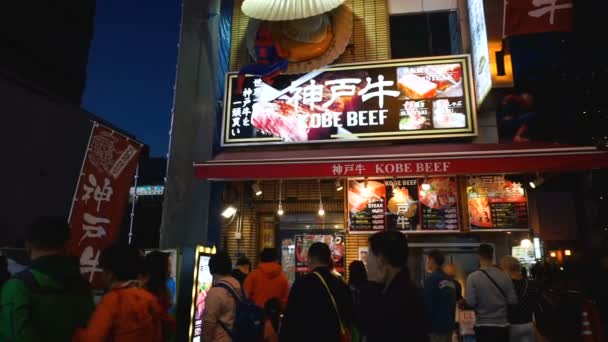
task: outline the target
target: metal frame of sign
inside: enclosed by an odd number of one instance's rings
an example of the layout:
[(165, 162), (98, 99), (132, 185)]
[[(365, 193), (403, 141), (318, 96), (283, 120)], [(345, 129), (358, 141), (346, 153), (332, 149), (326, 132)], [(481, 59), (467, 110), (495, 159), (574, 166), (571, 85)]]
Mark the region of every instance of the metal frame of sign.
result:
[(364, 141), (406, 140), (448, 138), (458, 138), (473, 137), (478, 136), (477, 109), (475, 90), (470, 55), (453, 55), (448, 56), (390, 60), (379, 62), (367, 62), (343, 64), (330, 66), (304, 75), (314, 74), (314, 76), (326, 71), (356, 70), (406, 66), (423, 64), (427, 65), (457, 63), (461, 63), (462, 69), (463, 98), (466, 105), (466, 118), (467, 126), (463, 128), (450, 128), (423, 130), (401, 131), (378, 133), (366, 133), (352, 134), (350, 139), (330, 139), (299, 142), (286, 142), (276, 137), (233, 139), (228, 138), (230, 127), (230, 113), (228, 104), (232, 102), (232, 89), (238, 77), (238, 72), (227, 73), (224, 89), (223, 110), (221, 128), (221, 147), (253, 146), (296, 145), (335, 143), (350, 143), (360, 141), (357, 137), (365, 137)]

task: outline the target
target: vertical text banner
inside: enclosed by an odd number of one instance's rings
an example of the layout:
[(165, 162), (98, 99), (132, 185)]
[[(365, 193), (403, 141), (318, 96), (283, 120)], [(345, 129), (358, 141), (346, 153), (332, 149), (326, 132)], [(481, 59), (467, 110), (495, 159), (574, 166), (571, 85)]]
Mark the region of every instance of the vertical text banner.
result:
[(71, 231), (70, 252), (79, 257), (81, 273), (86, 277), (95, 289), (102, 289), (99, 262), (101, 250), (117, 240), (135, 171), (141, 151), (142, 145), (106, 127), (94, 123), (93, 128), (78, 183), (69, 220)]

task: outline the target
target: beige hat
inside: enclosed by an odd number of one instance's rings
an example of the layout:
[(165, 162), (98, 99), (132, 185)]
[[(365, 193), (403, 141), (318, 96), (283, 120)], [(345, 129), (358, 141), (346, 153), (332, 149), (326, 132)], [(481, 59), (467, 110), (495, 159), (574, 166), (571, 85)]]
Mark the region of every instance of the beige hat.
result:
[(282, 21), (306, 18), (329, 12), (343, 4), (345, 0), (244, 0), (241, 8), (244, 14), (251, 18), (268, 21)]
[[(295, 61), (291, 57), (285, 74), (299, 74), (322, 68), (330, 64), (343, 54), (350, 41), (353, 27), (353, 14), (350, 8), (344, 4), (324, 15), (317, 16), (309, 22), (318, 26), (314, 29), (304, 28), (307, 20), (299, 21), (295, 25), (290, 22), (280, 22), (273, 24), (271, 29), (277, 36), (277, 42), (289, 52), (290, 48), (295, 47), (293, 54), (301, 53), (303, 55), (311, 54), (312, 51), (322, 49), (319, 53), (314, 53), (314, 58)], [(246, 39), (248, 50), (253, 59), (257, 60), (255, 53), (255, 36), (261, 21), (257, 20), (250, 20)], [(323, 17), (329, 18), (331, 24), (323, 29)]]

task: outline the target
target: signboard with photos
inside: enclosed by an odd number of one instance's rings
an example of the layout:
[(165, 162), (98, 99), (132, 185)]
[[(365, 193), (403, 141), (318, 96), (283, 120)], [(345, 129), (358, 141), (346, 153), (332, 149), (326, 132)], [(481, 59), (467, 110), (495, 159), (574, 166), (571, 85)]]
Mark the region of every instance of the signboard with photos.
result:
[(261, 77), (247, 75), (241, 87), (236, 73), (228, 73), (225, 89), (222, 126), (222, 146), (320, 143), (363, 140), (386, 140), (467, 137), (477, 136), (476, 107), (470, 59), (468, 55), (452, 56), (397, 60), (332, 66), (301, 75), (281, 75), (266, 83)]
[(467, 196), (470, 225), (471, 230), (529, 230), (529, 225), (527, 199), (525, 190), (521, 183), (514, 182), (501, 175), (495, 175), (491, 176), (486, 176), (470, 177), (467, 181)]
[(423, 232), (459, 232), (458, 195), (456, 177), (445, 177), (412, 178), (372, 179), (348, 179), (348, 185), (347, 202), (349, 231), (365, 233), (386, 230), (396, 230), (410, 233)]

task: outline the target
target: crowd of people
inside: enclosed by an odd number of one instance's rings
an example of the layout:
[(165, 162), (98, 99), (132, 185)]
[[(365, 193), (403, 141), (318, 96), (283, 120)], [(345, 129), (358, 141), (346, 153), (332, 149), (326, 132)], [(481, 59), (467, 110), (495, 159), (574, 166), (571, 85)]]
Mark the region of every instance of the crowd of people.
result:
[[(510, 256), (502, 258), (499, 266), (494, 265), (493, 246), (482, 244), (478, 250), (480, 268), (468, 275), (465, 292), (456, 277), (455, 265), (446, 264), (445, 256), (438, 250), (428, 251), (426, 259), (427, 276), (422, 289), (412, 281), (408, 268), (408, 243), (405, 235), (393, 230), (370, 235), (367, 264), (354, 260), (349, 266), (348, 281), (335, 270), (329, 246), (320, 242), (312, 244), (308, 250), (309, 272), (298, 277), (291, 288), (281, 268), (277, 250), (263, 249), (256, 270), (245, 256), (239, 258), (234, 269), (230, 255), (221, 251), (210, 258), (209, 265), (214, 284), (206, 294), (203, 314), (202, 340), (206, 342), (281, 341), (351, 342), (410, 341), (448, 342), (459, 336), (458, 312), (475, 312), (474, 336), (477, 342), (523, 342), (539, 340), (533, 318), (541, 306), (542, 295), (541, 286), (526, 276), (518, 260)], [(145, 255), (130, 246), (116, 245), (103, 250), (98, 260), (107, 292), (96, 306), (88, 282), (81, 275), (78, 260), (67, 255), (66, 248), (70, 235), (68, 226), (63, 219), (44, 217), (34, 221), (27, 233), (27, 247), (32, 261), (27, 269), (12, 276), (0, 270), (0, 341), (159, 341), (175, 340), (176, 322), (171, 313), (173, 305), (170, 287), (171, 262), (167, 253), (155, 252)], [(7, 261), (0, 257), (0, 267)]]

